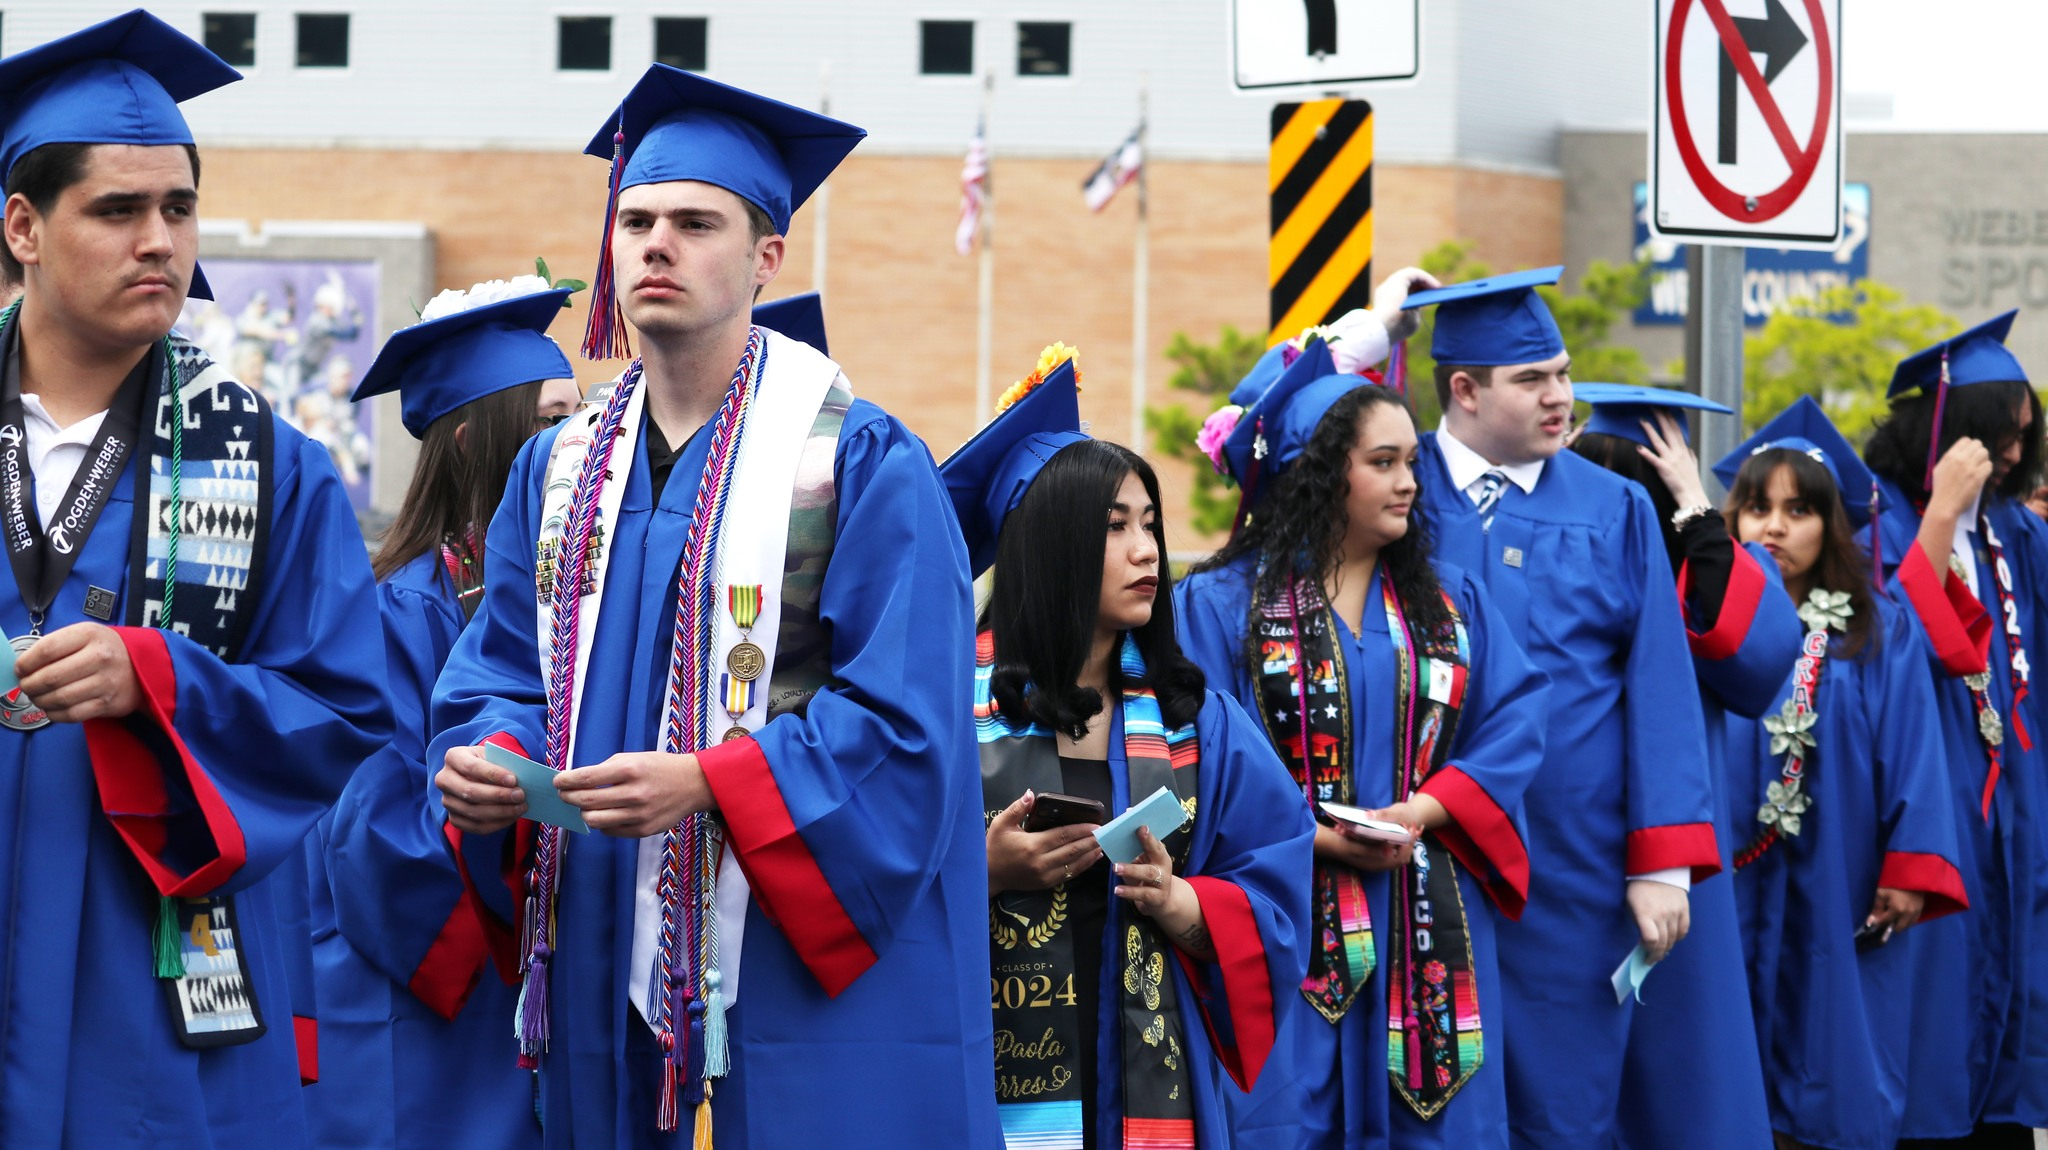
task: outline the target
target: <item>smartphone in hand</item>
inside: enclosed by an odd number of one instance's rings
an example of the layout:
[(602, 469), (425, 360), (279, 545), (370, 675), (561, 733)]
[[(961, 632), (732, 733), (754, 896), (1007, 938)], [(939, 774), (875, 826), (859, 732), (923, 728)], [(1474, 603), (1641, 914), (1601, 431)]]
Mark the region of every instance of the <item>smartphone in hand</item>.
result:
[(1106, 810), (1103, 804), (1096, 800), (1056, 793), (1042, 793), (1036, 796), (1032, 807), (1024, 819), (1022, 829), (1027, 832), (1040, 832), (1063, 826), (1079, 824), (1100, 824), (1106, 821)]

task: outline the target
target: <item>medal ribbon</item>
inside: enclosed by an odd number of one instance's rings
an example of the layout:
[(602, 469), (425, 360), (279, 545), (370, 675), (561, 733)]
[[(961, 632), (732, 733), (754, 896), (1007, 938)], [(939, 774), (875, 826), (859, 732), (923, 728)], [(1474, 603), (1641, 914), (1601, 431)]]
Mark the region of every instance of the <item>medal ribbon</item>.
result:
[[(1387, 1065), (1394, 1087), (1411, 1109), (1424, 1120), (1434, 1117), (1478, 1070), (1483, 1060), (1483, 1035), (1470, 930), (1452, 855), (1431, 835), (1414, 845), (1413, 862), (1390, 876), (1396, 921), (1404, 925), (1387, 978), (1389, 1040)], [(1395, 796), (1405, 802), (1446, 761), (1458, 724), (1469, 675), (1470, 652), (1467, 632), (1448, 594), (1443, 596), (1450, 623), (1418, 645), (1391, 580), (1382, 575), (1382, 598), (1398, 664), (1397, 731), (1400, 740)]]
[[(1980, 514), (1980, 527), (1990, 552), (2002, 631), (2009, 662), (2013, 697), (2011, 705), (2014, 731), (2023, 751), (2032, 751), (2033, 741), (2025, 723), (2022, 706), (2030, 691), (2030, 668), (2025, 656), (2011, 569), (1988, 514)], [(1989, 822), (1995, 789), (2001, 773), (2004, 726), (1990, 696), (1990, 675), (1987, 671), (1965, 678), (1978, 712), (1980, 737), (1987, 747), (1988, 771), (1982, 798), (1982, 817)]]

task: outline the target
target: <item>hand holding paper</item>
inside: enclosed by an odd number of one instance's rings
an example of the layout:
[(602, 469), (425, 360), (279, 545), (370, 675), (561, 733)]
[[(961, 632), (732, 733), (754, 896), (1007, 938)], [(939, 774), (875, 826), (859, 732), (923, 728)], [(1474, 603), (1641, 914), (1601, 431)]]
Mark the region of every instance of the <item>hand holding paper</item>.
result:
[(1144, 799), (1132, 805), (1116, 818), (1092, 833), (1111, 863), (1128, 863), (1137, 861), (1145, 852), (1136, 832), (1141, 825), (1149, 828), (1155, 838), (1162, 841), (1187, 820), (1186, 812), (1173, 792), (1162, 786)]
[(509, 770), (517, 779), (527, 803), (526, 818), (586, 835), (590, 830), (580, 811), (563, 800), (553, 783), (555, 773), (544, 765), (519, 755), (496, 744), (485, 744), (483, 750), (486, 760), (493, 765)]

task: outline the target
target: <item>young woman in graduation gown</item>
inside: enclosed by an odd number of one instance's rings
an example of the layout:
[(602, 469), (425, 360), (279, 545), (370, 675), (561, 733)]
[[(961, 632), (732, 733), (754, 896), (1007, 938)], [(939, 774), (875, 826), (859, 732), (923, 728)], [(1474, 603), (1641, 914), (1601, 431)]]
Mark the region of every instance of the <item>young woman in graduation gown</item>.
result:
[(318, 1145), (371, 1148), (432, 1147), (471, 1142), (510, 1149), (539, 1145), (531, 1072), (519, 1070), (512, 1026), (517, 974), (509, 938), (498, 939), (502, 968), (491, 961), (485, 917), (470, 905), (425, 758), (431, 691), (448, 654), (482, 597), (481, 534), (501, 498), (514, 456), (528, 438), (579, 402), (569, 363), (545, 332), (570, 295), (534, 275), (443, 293), (426, 306), (422, 322), (394, 334), (365, 374), (355, 399), (397, 391), (406, 425), (422, 446), (402, 509), (374, 556), (385, 651), (385, 679), (398, 721), (396, 738), (355, 772), (331, 818), (309, 844), (314, 883), (311, 924), (324, 1056), (321, 1082), (307, 1088), (308, 1109)]
[[(1177, 612), (1186, 647), (1207, 675), (1261, 719), (1264, 735), (1290, 767), (1293, 803), (1316, 815), (1315, 850), (1288, 878), (1310, 900), (1315, 942), (1306, 976), (1289, 989), (1296, 1009), (1265, 1079), (1234, 1107), (1234, 1146), (1287, 1148), (1508, 1147), (1495, 943), (1496, 915), (1517, 916), (1529, 894), (1532, 876), (1518, 821), (1521, 794), (1542, 761), (1548, 684), (1510, 637), (1479, 583), (1430, 557), (1427, 534), (1416, 520), (1418, 434), (1400, 395), (1335, 369), (1325, 343), (1312, 338), (1301, 355), (1238, 421), (1220, 452), (1246, 491), (1251, 513), (1223, 550), (1182, 583)], [(1368, 838), (1323, 804), (1362, 808), (1421, 837), (1412, 846)]]
[[(1079, 436), (1071, 359), (949, 461), (944, 470), (978, 567), (993, 560), (993, 585), (977, 636), (976, 719), (988, 830), (992, 1008), (995, 1014), (997, 1106), (1009, 1147), (1231, 1147), (1225, 1098), (1257, 1083), (1305, 956), (1306, 891), (1291, 878), (1308, 864), (1311, 823), (1258, 727), (1228, 698), (1210, 691), (1176, 644), (1157, 481), (1149, 465), (1127, 449)], [(1150, 799), (1187, 820), (1169, 833), (1140, 832), (1135, 851), (1109, 858), (1090, 832)], [(1101, 804), (1100, 811), (1042, 830), (1033, 815), (1069, 801), (1060, 795)]]
[(1789, 1142), (1830, 1150), (1890, 1150), (1905, 1108), (1905, 1061), (1916, 999), (1906, 947), (1896, 932), (1966, 908), (1938, 722), (1931, 706), (1933, 653), (1910, 608), (1883, 595), (1852, 532), (1869, 517), (1870, 475), (1811, 398), (1805, 397), (1716, 466), (1730, 488), (1726, 512), (1744, 543), (1767, 548), (1806, 627), (1802, 656), (1762, 721), (1731, 715), (1723, 721), (1734, 761), (1720, 836), (1736, 848), (1734, 883), (1773, 1128)]
[[(1702, 712), (1718, 822), (1726, 823), (1747, 762), (1727, 746), (1726, 725), (1731, 716), (1759, 719), (1768, 712), (1799, 654), (1801, 628), (1793, 604), (1787, 601), (1768, 553), (1733, 540), (1727, 522), (1706, 496), (1684, 420), (1688, 409), (1726, 416), (1730, 409), (1681, 391), (1601, 383), (1574, 383), (1574, 398), (1592, 406), (1572, 451), (1643, 486), (1656, 512), (1681, 603)], [(1656, 965), (1655, 991), (1643, 994), (1629, 1033), (1623, 1095), (1646, 1100), (1621, 1111), (1627, 1142), (1644, 1150), (1711, 1150), (1766, 1146), (1771, 1142), (1765, 1084), (1755, 1052), (1758, 1035), (1745, 1004), (1747, 991), (1732, 886), (1715, 876), (1692, 888), (1689, 938)], [(1719, 835), (1722, 873), (1729, 873), (1735, 846)]]
[(1940, 663), (1932, 699), (1939, 716), (1970, 913), (1925, 925), (1907, 936), (1916, 996), (1903, 1136), (1909, 1139), (1980, 1138), (1985, 1145), (2025, 1147), (2032, 1127), (2048, 1125), (2048, 964), (2038, 956), (2048, 921), (2048, 730), (2030, 679), (2045, 653), (2041, 629), (2048, 624), (2048, 529), (2020, 503), (2041, 461), (2041, 407), (2021, 364), (2002, 344), (2016, 313), (2008, 313), (1900, 361), (1890, 388), (1891, 412), (1873, 432), (1865, 453), (1882, 497), (1880, 553), (1893, 595), (1917, 614)]

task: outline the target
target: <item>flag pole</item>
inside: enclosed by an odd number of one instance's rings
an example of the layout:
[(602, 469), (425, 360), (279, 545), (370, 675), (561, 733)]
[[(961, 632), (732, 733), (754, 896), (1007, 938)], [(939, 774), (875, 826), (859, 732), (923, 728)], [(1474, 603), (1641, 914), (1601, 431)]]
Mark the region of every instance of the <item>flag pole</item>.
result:
[(1131, 449), (1143, 453), (1145, 448), (1148, 343), (1147, 332), (1149, 289), (1149, 256), (1148, 177), (1151, 159), (1148, 153), (1148, 75), (1141, 73), (1138, 97), (1140, 117), (1137, 133), (1140, 156), (1140, 165), (1137, 178), (1137, 217), (1134, 247), (1134, 273), (1132, 334)]
[(992, 69), (985, 74), (981, 107), (982, 138), (988, 173), (983, 179), (981, 208), (978, 223), (980, 235), (978, 259), (978, 298), (975, 420), (977, 427), (992, 417), (993, 396), (991, 370), (993, 281), (994, 277), (992, 148), (988, 145), (989, 136), (988, 123), (995, 77)]
[[(814, 245), (811, 278), (811, 289), (822, 297), (826, 288), (829, 242), (829, 181), (820, 185), (813, 197)], [(820, 67), (820, 94), (819, 111), (821, 115), (830, 116), (830, 60), (823, 60)]]

